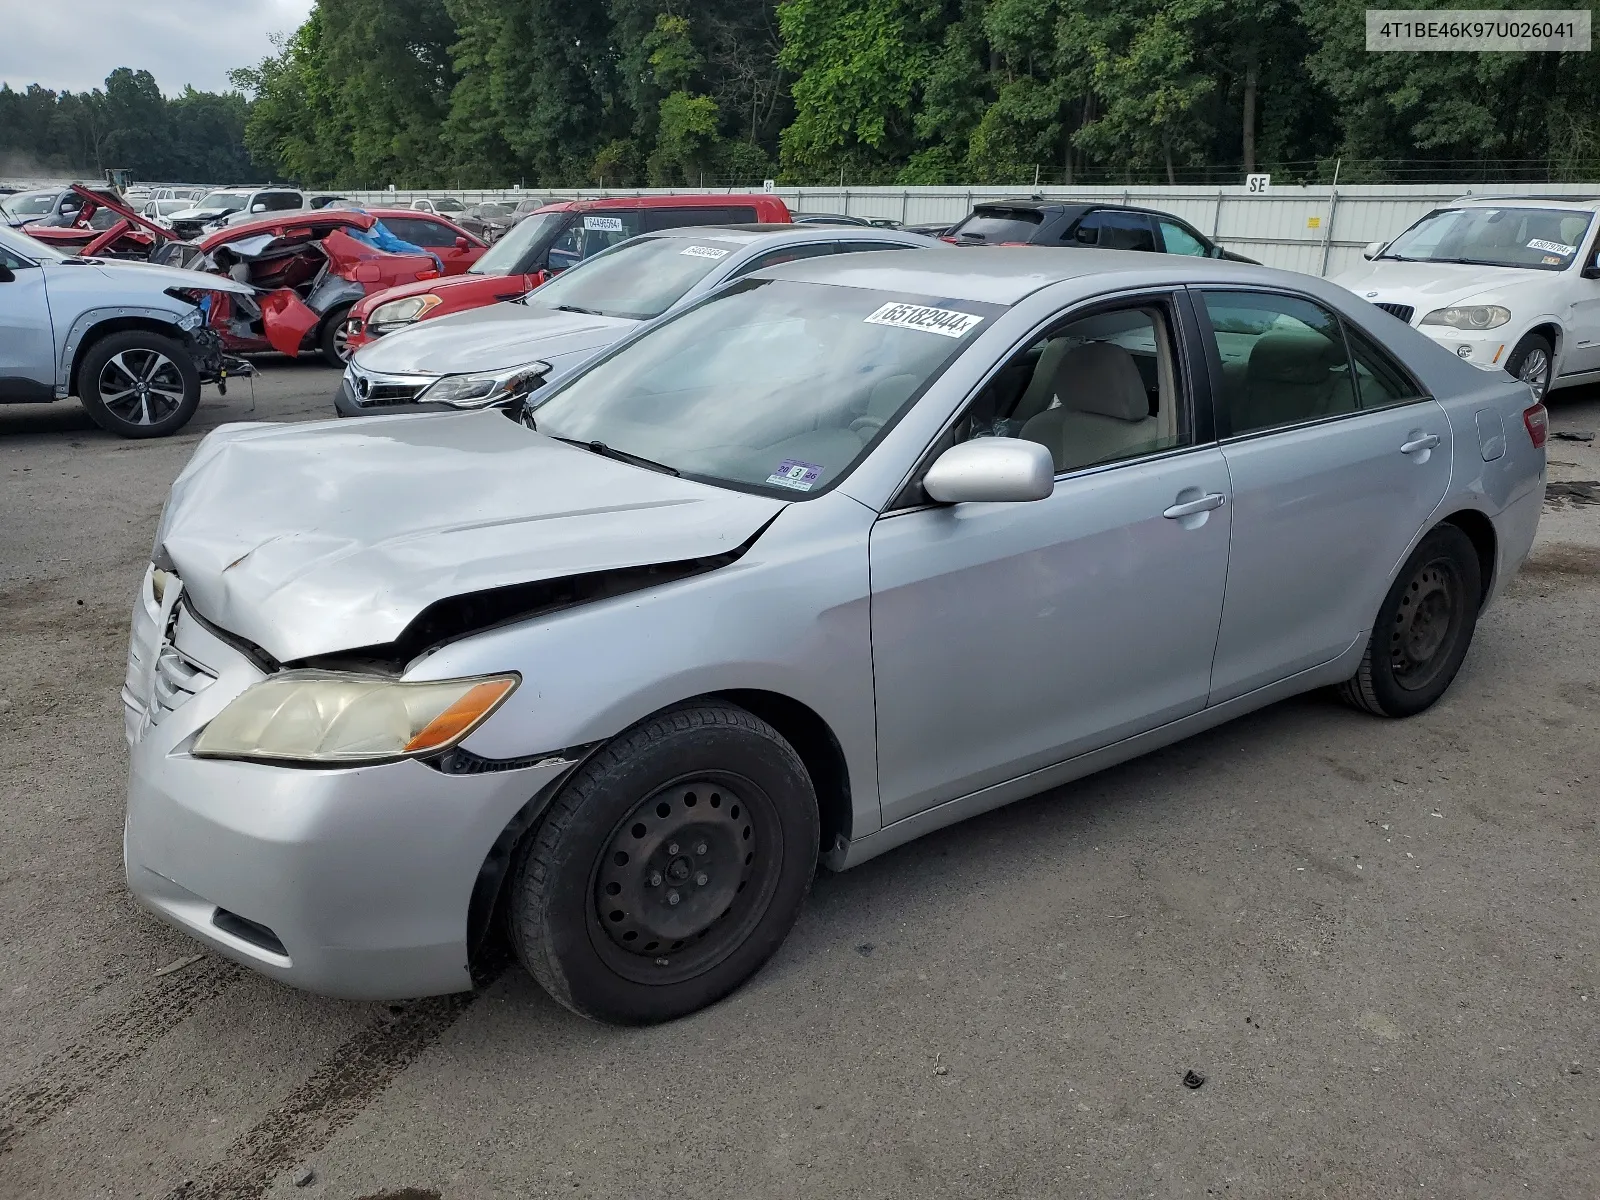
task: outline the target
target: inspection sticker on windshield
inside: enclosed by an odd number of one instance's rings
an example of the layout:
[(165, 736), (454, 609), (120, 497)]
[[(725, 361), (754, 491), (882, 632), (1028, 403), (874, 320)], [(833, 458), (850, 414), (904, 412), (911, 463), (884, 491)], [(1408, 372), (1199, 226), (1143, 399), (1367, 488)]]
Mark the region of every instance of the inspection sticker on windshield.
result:
[(983, 321), (984, 317), (958, 311), (900, 303), (891, 303), (885, 305), (866, 318), (865, 322), (938, 334), (959, 339)]
[(696, 257), (717, 260), (727, 256), (729, 250), (691, 244), (682, 249), (681, 254)]
[(1556, 242), (1539, 239), (1533, 239), (1527, 243), (1528, 248), (1566, 257), (1570, 256), (1576, 252), (1577, 247)]
[(585, 215), (583, 224), (586, 230), (605, 232), (623, 232), (623, 224), (620, 217), (597, 215)]
[(773, 474), (768, 477), (766, 483), (802, 491), (809, 491), (818, 479), (822, 470), (821, 466), (797, 460), (784, 460)]

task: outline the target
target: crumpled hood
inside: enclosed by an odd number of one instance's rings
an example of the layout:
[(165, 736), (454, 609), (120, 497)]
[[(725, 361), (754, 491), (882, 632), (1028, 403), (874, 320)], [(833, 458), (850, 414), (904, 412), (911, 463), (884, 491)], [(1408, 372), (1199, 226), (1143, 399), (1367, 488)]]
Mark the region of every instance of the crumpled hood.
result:
[(608, 346), (639, 325), (635, 320), (576, 313), (506, 302), (419, 322), (412, 327), (391, 333), (359, 349), (354, 359), (361, 368), (395, 374), (445, 374), (461, 372), (497, 370)]
[(200, 615), (287, 661), (394, 641), (417, 614), (436, 600), (506, 585), (717, 555), (739, 547), (785, 506), (785, 501), (704, 485), (600, 457), (513, 424), (498, 412), (372, 417), (358, 422), (229, 425), (211, 433), (175, 483), (157, 537)]
[(1418, 310), (1417, 315), (1485, 294), (1522, 286), (1548, 283), (1554, 274), (1527, 269), (1473, 266), (1463, 264), (1374, 260), (1334, 277), (1332, 281), (1373, 302), (1412, 303)]

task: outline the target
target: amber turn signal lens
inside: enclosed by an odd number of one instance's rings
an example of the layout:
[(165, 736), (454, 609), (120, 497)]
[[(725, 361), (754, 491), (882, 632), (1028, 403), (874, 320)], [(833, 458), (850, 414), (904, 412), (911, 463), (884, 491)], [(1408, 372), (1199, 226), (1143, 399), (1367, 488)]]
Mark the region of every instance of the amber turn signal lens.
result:
[(478, 684), (433, 719), (406, 744), (404, 753), (411, 754), (425, 752), (448, 744), (458, 739), (491, 713), (516, 685), (515, 679), (497, 679)]

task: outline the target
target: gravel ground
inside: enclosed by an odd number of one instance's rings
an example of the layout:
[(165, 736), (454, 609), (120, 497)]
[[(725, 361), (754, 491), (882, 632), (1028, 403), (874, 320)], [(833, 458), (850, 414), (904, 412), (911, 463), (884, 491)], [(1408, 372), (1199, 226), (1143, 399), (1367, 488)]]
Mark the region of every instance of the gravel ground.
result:
[[(225, 404), (210, 399), (182, 437), (139, 444), (101, 434), (74, 404), (0, 410), (0, 1196), (13, 1197), (608, 1197), (729, 1196), (1574, 1197), (1600, 1195), (1600, 990), (1596, 795), (1600, 753), (1600, 490), (1559, 485), (1600, 480), (1600, 445), (1551, 440), (1552, 496), (1531, 565), (1481, 626), (1465, 668), (1443, 704), (1407, 723), (1366, 719), (1317, 695), (1288, 702), (1139, 761), (921, 840), (842, 876), (824, 876), (788, 945), (746, 989), (713, 1010), (667, 1027), (625, 1032), (584, 1023), (554, 1005), (514, 966), (469, 997), (369, 1006), (299, 995), (213, 957), (136, 910), (122, 883), (119, 839), (125, 763), (118, 698), (131, 597), (168, 484), (205, 431), (227, 420), (327, 418), (335, 372), (277, 361)], [(1556, 430), (1600, 429), (1600, 390), (1553, 402)]]

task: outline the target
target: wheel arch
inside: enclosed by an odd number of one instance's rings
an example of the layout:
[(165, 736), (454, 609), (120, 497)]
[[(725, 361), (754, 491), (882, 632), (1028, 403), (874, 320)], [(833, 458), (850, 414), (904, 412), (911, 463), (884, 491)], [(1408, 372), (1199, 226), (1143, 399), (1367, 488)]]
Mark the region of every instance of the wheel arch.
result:
[(1443, 518), (1437, 525), (1453, 525), (1461, 530), (1471, 542), (1477, 554), (1480, 567), (1480, 609), (1492, 593), (1498, 561), (1498, 536), (1490, 518), (1478, 510), (1469, 508), (1459, 510)]
[(76, 335), (76, 342), (66, 379), (67, 395), (80, 395), (79, 384), (81, 365), (94, 345), (107, 336), (130, 331), (147, 331), (182, 345), (182, 332), (173, 321), (139, 315), (126, 315), (107, 318), (96, 322)]
[[(1553, 318), (1543, 318), (1524, 332), (1511, 347), (1511, 352), (1515, 353), (1516, 345), (1529, 336), (1536, 335), (1542, 336), (1551, 343), (1553, 361), (1558, 362), (1563, 352), (1565, 339), (1563, 327)], [(1554, 372), (1552, 372), (1552, 382), (1554, 377)]]

